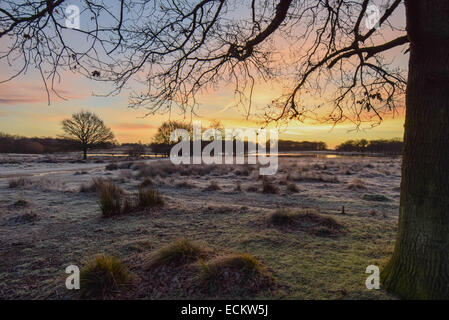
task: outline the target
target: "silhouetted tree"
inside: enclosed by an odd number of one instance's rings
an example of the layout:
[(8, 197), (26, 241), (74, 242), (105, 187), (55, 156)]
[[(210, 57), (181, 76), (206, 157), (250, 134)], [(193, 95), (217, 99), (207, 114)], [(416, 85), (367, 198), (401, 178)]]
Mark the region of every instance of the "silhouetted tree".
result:
[(81, 112), (73, 114), (71, 118), (62, 121), (62, 129), (66, 132), (66, 137), (79, 142), (83, 151), (83, 158), (87, 160), (87, 151), (89, 147), (100, 144), (113, 143), (114, 139), (114, 135), (110, 128), (106, 127), (101, 119), (96, 114), (86, 111), (81, 111)]
[(177, 121), (165, 121), (167, 122), (163, 122), (161, 126), (159, 127), (157, 132), (153, 138), (153, 143), (165, 144), (169, 145), (174, 143), (170, 140), (171, 133), (175, 130), (178, 129), (184, 129), (191, 133), (193, 129), (191, 124), (186, 123)]
[[(2, 0), (0, 14), (0, 38), (8, 38), (7, 51), (0, 58), (21, 63), (10, 79), (28, 70), (30, 65), (37, 67), (45, 81), (56, 83), (62, 66), (95, 80), (113, 82), (119, 92), (134, 75), (145, 75), (144, 89), (131, 96), (130, 106), (147, 106), (149, 113), (171, 110), (174, 105), (187, 112), (197, 106), (196, 94), (206, 86), (215, 86), (224, 80), (234, 81), (236, 96), (250, 95), (250, 99), (241, 98), (249, 115), (255, 77), (270, 79), (287, 79), (285, 94), (273, 101), (264, 113), (266, 121), (286, 121), (316, 118), (318, 108), (325, 115), (323, 121), (334, 123), (351, 121), (357, 126), (366, 121), (381, 122), (384, 114), (394, 113), (398, 104), (402, 105), (406, 86), (406, 112), (399, 226), (395, 250), (392, 259), (382, 274), (384, 286), (402, 296), (410, 298), (449, 298), (449, 286), (445, 283), (449, 276), (449, 176), (446, 172), (449, 161), (449, 72), (447, 50), (449, 39), (449, 1), (380, 0), (376, 2), (379, 15), (378, 23), (371, 25), (362, 23), (366, 14), (374, 11), (369, 0), (306, 0), (246, 1), (228, 0), (120, 1), (116, 7), (106, 6), (102, 0), (80, 0), (81, 10), (89, 16), (83, 29), (65, 33), (63, 0), (38, 1)], [(389, 65), (382, 53), (401, 48), (405, 54), (410, 54), (407, 82), (404, 70)], [(403, 15), (405, 2), (406, 29), (394, 24), (393, 15)], [(287, 42), (286, 54), (279, 59), (278, 43)], [(316, 102), (316, 97), (333, 97), (332, 101)], [(80, 47), (78, 39), (87, 40), (88, 45)], [(277, 43), (274, 34), (284, 38)], [(380, 27), (389, 30), (382, 34)], [(67, 34), (75, 41), (67, 41)]]

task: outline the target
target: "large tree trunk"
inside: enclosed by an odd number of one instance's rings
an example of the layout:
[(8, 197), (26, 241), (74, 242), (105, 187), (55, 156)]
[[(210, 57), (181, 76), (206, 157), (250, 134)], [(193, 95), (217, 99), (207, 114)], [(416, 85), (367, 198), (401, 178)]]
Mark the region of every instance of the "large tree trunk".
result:
[(83, 146), (83, 159), (86, 160), (87, 158), (87, 146)]
[(384, 287), (404, 298), (417, 299), (449, 299), (449, 48), (449, 1), (445, 0), (406, 0), (407, 26), (410, 42), (410, 55), (408, 81), (406, 100), (406, 114), (402, 173), (399, 227), (394, 254), (382, 274)]

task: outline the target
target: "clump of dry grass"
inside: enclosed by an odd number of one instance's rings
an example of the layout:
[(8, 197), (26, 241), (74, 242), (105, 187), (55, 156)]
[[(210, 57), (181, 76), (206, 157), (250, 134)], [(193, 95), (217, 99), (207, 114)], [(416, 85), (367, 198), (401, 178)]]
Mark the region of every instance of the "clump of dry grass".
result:
[(147, 177), (147, 178), (144, 179), (139, 185), (140, 188), (144, 188), (153, 186), (154, 184), (153, 180)]
[(105, 255), (100, 255), (88, 262), (84, 268), (80, 271), (80, 282), (81, 296), (85, 298), (105, 298), (117, 291), (130, 280), (130, 274), (123, 264), (117, 258)]
[(342, 225), (332, 217), (326, 217), (313, 211), (307, 210), (294, 212), (289, 210), (280, 209), (268, 215), (267, 219), (269, 224), (278, 227), (284, 227), (296, 229), (320, 236), (329, 236), (343, 233), (344, 229), (343, 225)]
[(157, 267), (162, 265), (175, 267), (191, 263), (206, 257), (209, 251), (198, 244), (190, 241), (186, 239), (181, 239), (173, 242), (161, 248), (153, 253), (150, 257), (148, 263), (148, 267), (151, 268)]
[(63, 191), (65, 183), (63, 181), (55, 179), (50, 179), (47, 177), (32, 178), (24, 177), (17, 178), (11, 179), (8, 181), (8, 187), (13, 188), (34, 189), (44, 191)]
[(26, 186), (32, 185), (32, 181), (30, 178), (22, 177), (18, 177), (20, 178), (16, 178), (8, 180), (8, 187), (11, 188), (22, 188)]
[(267, 178), (263, 178), (262, 181), (262, 192), (268, 194), (276, 194), (279, 192), (279, 188), (275, 185), (269, 180)]
[(232, 297), (244, 295), (245, 296), (252, 295), (267, 289), (274, 284), (273, 278), (271, 276), (257, 259), (248, 253), (242, 254), (230, 254), (218, 257), (208, 262), (199, 262), (198, 285), (210, 295), (215, 296), (232, 296)]
[(334, 183), (338, 183), (340, 182), (338, 178), (339, 177), (333, 176), (320, 174), (315, 172), (304, 171), (298, 174), (297, 174), (292, 177), (293, 180), (299, 182), (317, 182)]
[(299, 190), (295, 183), (288, 183), (287, 186), (286, 185), (288, 191), (296, 193), (297, 192), (299, 192)]
[(109, 217), (121, 214), (122, 212), (122, 206), (124, 198), (123, 195), (123, 190), (112, 181), (107, 181), (101, 180), (101, 183), (96, 186), (100, 209), (104, 217)]
[(157, 190), (156, 190), (149, 188), (139, 188), (138, 195), (138, 207), (143, 208), (153, 207), (156, 206), (160, 206), (164, 204), (164, 201), (162, 197)]
[(247, 187), (246, 191), (249, 192), (258, 192), (259, 188), (257, 185), (253, 185), (248, 187)]
[(202, 190), (205, 191), (214, 191), (221, 190), (220, 186), (215, 182), (217, 181), (212, 180), (208, 186), (204, 189)]
[(81, 184), (79, 191), (80, 192), (84, 193), (95, 192), (103, 185), (105, 181), (100, 177), (93, 177), (91, 183), (89, 184)]
[(183, 182), (176, 183), (175, 187), (176, 186), (178, 188), (184, 188), (188, 189), (196, 187), (193, 184), (186, 181), (181, 181)]
[(118, 164), (114, 163), (110, 163), (105, 166), (105, 170), (111, 171), (116, 170), (120, 169), (119, 168)]
[(234, 191), (239, 192), (241, 192), (242, 191), (241, 184), (240, 182), (237, 182), (235, 187), (234, 190)]

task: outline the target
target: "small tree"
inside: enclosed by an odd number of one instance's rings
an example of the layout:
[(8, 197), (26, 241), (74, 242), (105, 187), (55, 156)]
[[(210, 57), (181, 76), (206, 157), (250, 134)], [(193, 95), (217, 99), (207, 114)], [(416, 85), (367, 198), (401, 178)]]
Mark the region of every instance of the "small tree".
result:
[(62, 128), (65, 132), (67, 138), (72, 139), (80, 143), (83, 151), (83, 158), (87, 160), (87, 149), (92, 146), (100, 144), (110, 143), (114, 143), (114, 135), (110, 128), (106, 127), (101, 119), (94, 113), (86, 111), (82, 111), (72, 115), (71, 119), (66, 119), (62, 121)]

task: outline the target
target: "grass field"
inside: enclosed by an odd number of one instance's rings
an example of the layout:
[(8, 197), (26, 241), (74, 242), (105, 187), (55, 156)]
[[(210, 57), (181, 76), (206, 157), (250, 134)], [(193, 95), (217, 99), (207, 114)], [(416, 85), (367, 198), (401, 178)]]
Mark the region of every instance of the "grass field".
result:
[[(0, 180), (0, 299), (30, 298), (35, 299), (77, 299), (81, 294), (65, 289), (66, 267), (73, 264), (83, 268), (95, 255), (104, 254), (116, 257), (130, 273), (130, 281), (102, 298), (131, 298), (154, 299), (231, 297), (236, 298), (301, 299), (390, 299), (395, 298), (382, 290), (366, 290), (366, 266), (374, 264), (382, 267), (392, 252), (396, 230), (400, 179), (400, 158), (380, 157), (298, 158), (281, 158), (278, 174), (264, 178), (259, 176), (257, 166), (244, 165), (174, 166), (168, 160), (122, 161), (110, 165), (98, 163), (59, 165), (38, 162), (1, 164)], [(134, 197), (142, 183), (158, 191), (164, 199), (164, 205), (137, 209), (109, 218), (102, 217), (95, 188), (90, 188), (93, 177), (113, 182), (122, 189), (125, 196)], [(228, 272), (215, 276), (230, 283), (218, 284), (215, 290), (204, 290), (201, 275), (238, 254), (248, 254), (259, 262), (263, 274), (270, 278), (270, 284), (238, 291), (241, 278), (228, 277)], [(206, 256), (178, 265), (166, 265), (150, 268), (148, 263), (159, 249), (181, 239), (188, 239), (208, 251)], [(273, 214), (311, 213), (310, 217), (284, 221), (273, 223)], [(328, 226), (329, 221), (338, 225), (338, 232)]]

